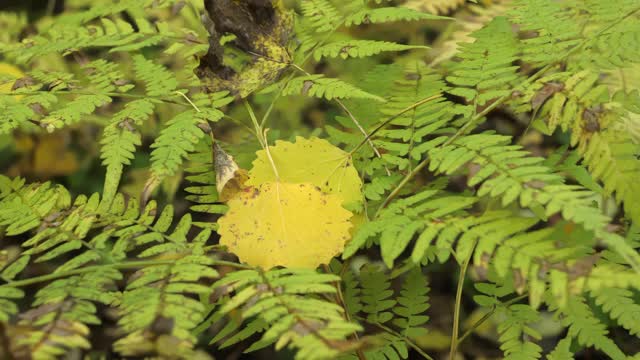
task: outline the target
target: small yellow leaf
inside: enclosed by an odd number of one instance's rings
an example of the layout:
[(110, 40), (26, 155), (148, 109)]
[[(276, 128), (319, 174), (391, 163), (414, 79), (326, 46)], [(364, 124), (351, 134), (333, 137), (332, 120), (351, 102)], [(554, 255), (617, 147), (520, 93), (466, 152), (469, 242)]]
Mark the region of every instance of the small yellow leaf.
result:
[[(17, 79), (26, 75), (18, 68), (10, 64), (4, 63), (0, 63), (0, 78), (5, 78), (7, 77)], [(4, 83), (0, 83), (0, 94), (5, 94), (10, 93), (15, 81), (12, 81)]]
[[(362, 182), (354, 166), (348, 153), (331, 144), (325, 140), (313, 137), (309, 139), (297, 137), (295, 143), (283, 141), (276, 141), (276, 146), (270, 146), (269, 150), (278, 171), (280, 181), (292, 183), (310, 183), (321, 188), (324, 192), (337, 195), (342, 201), (342, 205), (350, 209), (355, 209), (360, 206), (362, 199)], [(247, 185), (258, 185), (265, 182), (277, 180), (271, 164), (265, 150), (257, 151), (257, 158), (253, 163), (253, 167), (250, 171)]]
[(36, 146), (33, 157), (33, 172), (42, 176), (63, 176), (71, 174), (75, 172), (79, 166), (79, 163), (76, 154), (68, 149), (68, 138), (61, 134), (53, 134), (55, 135), (43, 136), (40, 141)]
[(220, 201), (225, 202), (233, 197), (244, 188), (244, 184), (248, 178), (248, 174), (246, 170), (240, 168), (234, 160), (232, 156), (228, 155), (215, 141), (213, 147), (216, 178), (216, 186)]
[(331, 258), (342, 252), (346, 241), (350, 238), (351, 219), (352, 213), (341, 207), (338, 196), (323, 193), (318, 187), (307, 183), (291, 184), (293, 183), (266, 182), (257, 187), (248, 187), (228, 202), (229, 210), (218, 222), (221, 239), (220, 243), (225, 245), (245, 263), (267, 269), (277, 266), (304, 268), (315, 268), (320, 264), (328, 264)]

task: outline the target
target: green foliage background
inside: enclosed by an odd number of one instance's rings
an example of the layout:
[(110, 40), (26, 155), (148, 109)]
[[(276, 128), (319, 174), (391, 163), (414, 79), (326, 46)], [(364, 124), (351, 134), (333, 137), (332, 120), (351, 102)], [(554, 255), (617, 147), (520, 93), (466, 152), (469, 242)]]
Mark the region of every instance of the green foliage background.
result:
[[(151, 357), (173, 359), (202, 359), (235, 357), (319, 359), (494, 358), (523, 359), (638, 358), (640, 351), (640, 67), (640, 4), (635, 0), (547, 0), (425, 1), (312, 0), (265, 2), (175, 0), (49, 1), (47, 6), (8, 4), (0, 13), (0, 333), (0, 359), (26, 359)], [(241, 263), (218, 244), (217, 220), (227, 209), (217, 195), (212, 150), (214, 140), (247, 170), (263, 146), (298, 136), (323, 138), (348, 152), (365, 185), (353, 210), (353, 236), (342, 255), (318, 269), (257, 268)], [(214, 3), (256, 26), (219, 29), (224, 19), (211, 10)]]

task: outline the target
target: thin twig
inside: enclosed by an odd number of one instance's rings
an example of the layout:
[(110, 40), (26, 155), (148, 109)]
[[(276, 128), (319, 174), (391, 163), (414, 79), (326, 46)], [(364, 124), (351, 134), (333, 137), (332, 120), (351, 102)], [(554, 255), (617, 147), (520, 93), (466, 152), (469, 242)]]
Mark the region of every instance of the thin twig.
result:
[(454, 360), (457, 350), (458, 343), (459, 321), (461, 308), (462, 298), (462, 292), (468, 266), (470, 262), (476, 243), (475, 240), (467, 258), (462, 261), (464, 261), (462, 265), (458, 279), (456, 294), (454, 313), (452, 336), (451, 338), (450, 357), (449, 355), (450, 360)]
[(384, 325), (374, 321), (371, 321), (365, 318), (361, 317), (357, 317), (359, 321), (363, 321), (375, 326), (388, 333), (392, 335), (401, 339), (408, 345), (424, 358), (430, 360), (435, 360), (429, 355), (410, 339), (403, 335)]
[[(493, 306), (490, 311), (486, 313), (483, 317), (474, 323), (458, 340), (458, 346), (470, 335), (483, 323), (487, 320), (496, 312), (497, 308), (496, 306)], [(508, 306), (521, 300), (527, 297), (529, 295), (526, 293), (521, 295), (502, 304), (504, 306)]]

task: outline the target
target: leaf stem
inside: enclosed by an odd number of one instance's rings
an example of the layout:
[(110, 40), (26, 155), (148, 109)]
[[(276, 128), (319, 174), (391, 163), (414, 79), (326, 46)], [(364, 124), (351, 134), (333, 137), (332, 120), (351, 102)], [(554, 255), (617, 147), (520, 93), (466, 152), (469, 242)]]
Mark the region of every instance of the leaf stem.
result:
[[(464, 260), (459, 274), (456, 295), (454, 312), (453, 327), (451, 341), (450, 354), (449, 359), (454, 360), (457, 350), (458, 343), (459, 323), (462, 299), (462, 292), (467, 270), (473, 252), (474, 251), (470, 251), (468, 256)], [(472, 246), (472, 250), (475, 248), (476, 243), (475, 240)]]
[[(487, 320), (496, 312), (497, 308), (496, 306), (493, 306), (490, 311), (485, 314), (482, 318), (477, 321), (458, 339), (458, 346), (470, 335), (483, 323)], [(526, 293), (501, 304), (504, 306), (508, 306), (512, 304), (521, 301), (529, 295)]]
[(266, 148), (267, 144), (266, 143), (266, 139), (263, 138), (264, 135), (260, 125), (259, 125), (255, 114), (251, 106), (248, 101), (244, 98), (244, 104), (249, 114), (251, 120), (254, 126), (254, 129), (256, 133), (256, 135), (260, 143), (263, 148)]
[(386, 326), (380, 323), (373, 321), (367, 319), (362, 317), (357, 317), (358, 320), (363, 321), (375, 326), (388, 333), (392, 335), (401, 339), (408, 345), (424, 358), (430, 360), (435, 360), (429, 355), (421, 348), (410, 339), (405, 336)]

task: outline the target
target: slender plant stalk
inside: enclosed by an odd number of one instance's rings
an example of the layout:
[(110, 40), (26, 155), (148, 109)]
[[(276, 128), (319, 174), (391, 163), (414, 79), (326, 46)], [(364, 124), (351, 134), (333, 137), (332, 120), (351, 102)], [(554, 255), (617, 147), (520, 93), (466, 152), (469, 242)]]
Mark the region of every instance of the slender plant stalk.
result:
[(429, 355), (421, 348), (410, 339), (405, 336), (382, 324), (377, 322), (371, 321), (365, 318), (361, 317), (357, 317), (358, 320), (363, 321), (375, 326), (388, 333), (392, 335), (401, 339), (408, 345), (424, 358), (430, 360), (435, 360)]
[[(496, 306), (493, 306), (491, 310), (485, 314), (482, 318), (475, 322), (458, 340), (458, 346), (470, 335), (482, 324), (492, 316), (496, 312), (497, 308)], [(503, 306), (508, 306), (512, 304), (520, 301), (528, 297), (527, 293), (519, 296), (515, 298), (504, 303)]]
[[(451, 339), (450, 355), (449, 358), (450, 360), (454, 360), (456, 355), (458, 343), (459, 323), (462, 300), (462, 292), (467, 271), (468, 267), (473, 251), (470, 251), (469, 254), (463, 263), (459, 274), (456, 295), (454, 312), (453, 327)], [(475, 241), (471, 249), (475, 248)]]

